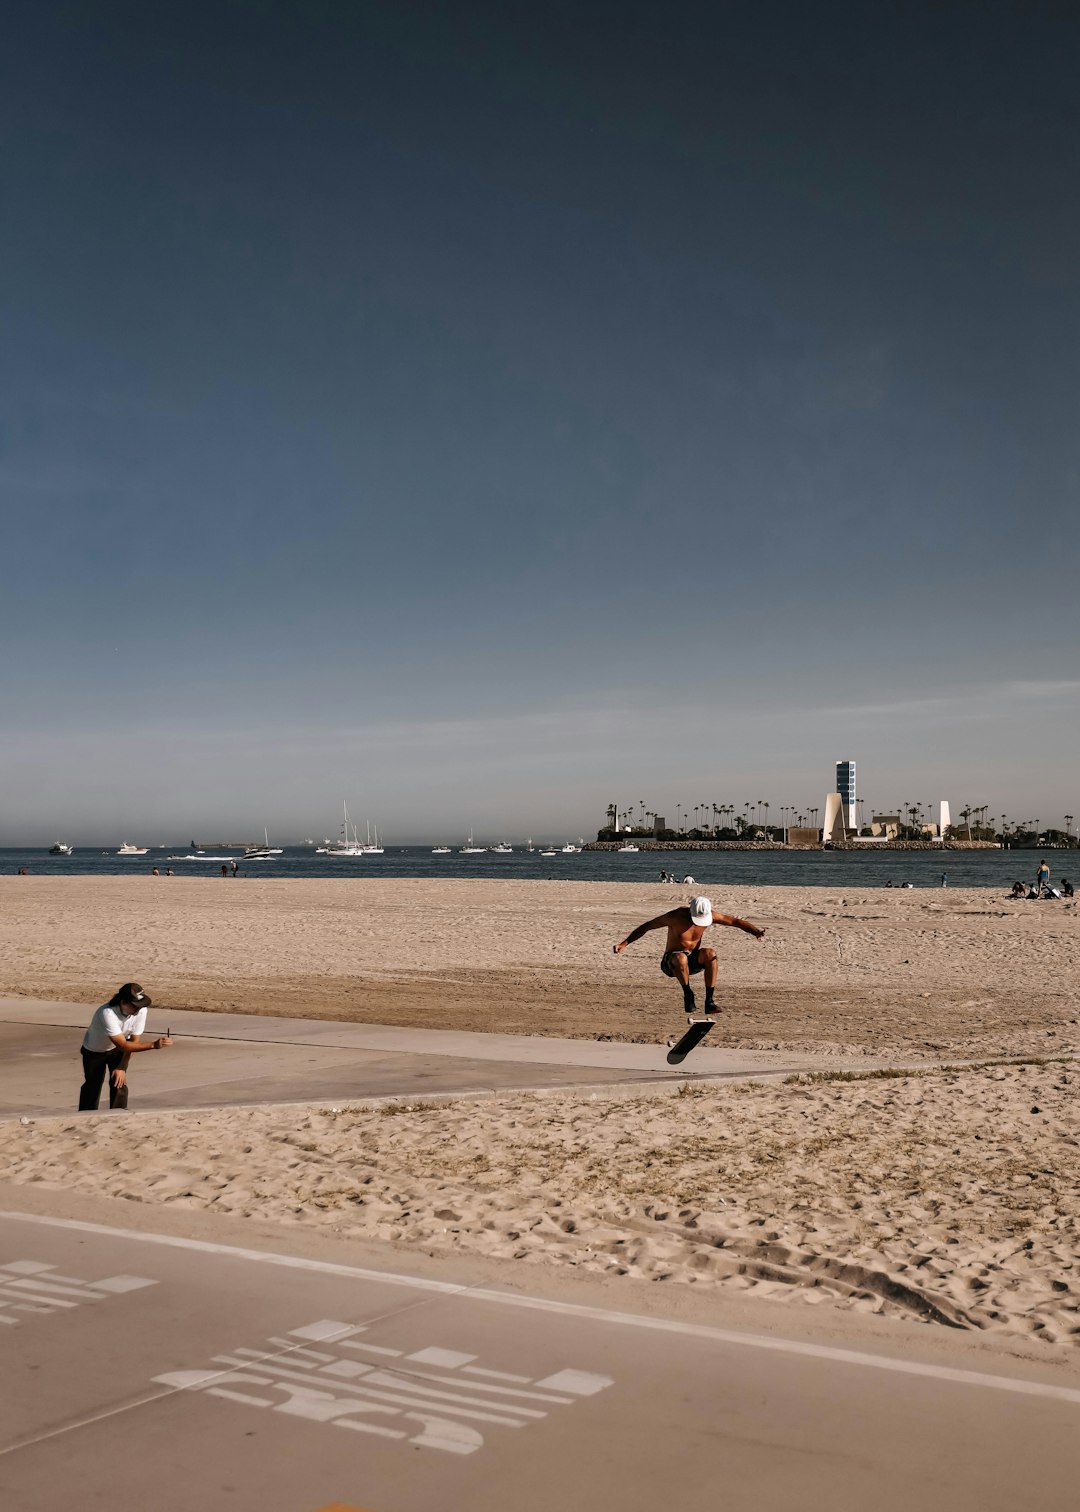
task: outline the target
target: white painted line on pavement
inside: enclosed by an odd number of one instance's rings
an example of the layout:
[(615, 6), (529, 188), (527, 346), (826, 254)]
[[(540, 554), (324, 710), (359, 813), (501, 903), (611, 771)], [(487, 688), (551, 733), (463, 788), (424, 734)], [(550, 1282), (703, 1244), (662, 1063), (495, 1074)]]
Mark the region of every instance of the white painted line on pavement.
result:
[(1052, 1399), (1080, 1405), (1080, 1389), (921, 1362), (909, 1361), (831, 1346), (722, 1329), (712, 1326), (618, 1312), (581, 1304), (495, 1291), (422, 1277), (387, 1272), (172, 1235), (127, 1230), (79, 1220), (0, 1210), (0, 1220), (23, 1222), (292, 1269), (417, 1290), (602, 1323), (666, 1333), (708, 1341), (927, 1378), (957, 1384)]

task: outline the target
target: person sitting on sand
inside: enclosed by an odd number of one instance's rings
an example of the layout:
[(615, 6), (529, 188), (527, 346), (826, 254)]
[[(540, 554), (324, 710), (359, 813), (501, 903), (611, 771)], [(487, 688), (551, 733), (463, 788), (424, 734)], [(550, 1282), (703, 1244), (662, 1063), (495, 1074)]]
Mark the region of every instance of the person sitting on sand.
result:
[(1039, 900), (1041, 896), (1040, 890), (1036, 888), (1035, 884), (1031, 884), (1026, 895), (1027, 900)]
[(661, 972), (679, 982), (682, 987), (685, 1011), (690, 1015), (696, 1012), (696, 1000), (689, 979), (693, 975), (703, 971), (705, 986), (704, 1013), (717, 1015), (719, 1008), (713, 999), (719, 969), (716, 953), (711, 947), (702, 948), (700, 943), (707, 928), (714, 924), (739, 928), (759, 940), (764, 936), (765, 930), (738, 917), (713, 913), (711, 901), (706, 897), (692, 897), (687, 905), (676, 908), (636, 927), (621, 941), (613, 946), (614, 953), (619, 954), (650, 931), (663, 928), (667, 930), (666, 947), (660, 963)]
[(1074, 886), (1068, 879), (1062, 878), (1061, 888), (1063, 896), (1067, 899), (1074, 898)]
[(85, 1033), (81, 1050), (84, 1072), (84, 1079), (79, 1098), (79, 1111), (97, 1111), (106, 1070), (110, 1076), (110, 1109), (126, 1109), (128, 1104), (127, 1068), (131, 1053), (170, 1047), (172, 1041), (165, 1035), (149, 1043), (141, 1039), (151, 1001), (139, 984), (130, 982), (121, 986), (111, 1000), (96, 1010)]
[(1025, 888), (1023, 883), (1019, 879), (1014, 882), (1010, 896), (1014, 899), (1020, 899), (1025, 897)]

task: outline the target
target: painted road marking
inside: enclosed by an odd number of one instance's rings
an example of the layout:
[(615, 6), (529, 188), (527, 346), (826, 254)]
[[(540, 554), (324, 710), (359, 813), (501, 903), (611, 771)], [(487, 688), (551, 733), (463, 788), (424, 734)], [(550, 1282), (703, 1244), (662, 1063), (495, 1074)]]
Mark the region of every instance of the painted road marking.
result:
[[(432, 1345), (411, 1353), (398, 1365), (368, 1363), (305, 1347), (292, 1340), (313, 1339), (338, 1346), (351, 1342), (345, 1335), (364, 1332), (369, 1325), (349, 1325), (324, 1319), (290, 1331), (289, 1338), (270, 1337), (271, 1351), (241, 1346), (212, 1358), (214, 1368), (173, 1371), (154, 1377), (151, 1383), (186, 1392), (200, 1392), (244, 1406), (273, 1410), (305, 1419), (460, 1455), (470, 1455), (484, 1446), (485, 1439), (475, 1423), (517, 1429), (548, 1417), (550, 1407), (566, 1407), (613, 1384), (613, 1379), (567, 1368), (535, 1386), (562, 1384), (568, 1395), (473, 1380), (449, 1373), (478, 1359), (476, 1355)], [(371, 1414), (423, 1424), (420, 1434), (388, 1423), (367, 1421)]]
[(467, 1297), (470, 1301), (542, 1312), (610, 1325), (660, 1332), (711, 1342), (829, 1361), (860, 1368), (875, 1369), (969, 1386), (1052, 1399), (1080, 1405), (1080, 1389), (1016, 1377), (1009, 1377), (766, 1335), (758, 1335), (706, 1325), (619, 1312), (577, 1304), (417, 1277), (158, 1233), (131, 1231), (85, 1221), (0, 1210), (0, 1218), (234, 1259), (451, 1296)]
[(93, 1283), (78, 1278), (60, 1275), (54, 1264), (32, 1260), (16, 1260), (0, 1264), (0, 1323), (12, 1325), (25, 1320), (25, 1314), (45, 1316), (73, 1309), (86, 1302), (101, 1302), (110, 1294), (118, 1294), (158, 1284), (149, 1278), (124, 1275), (107, 1277)]

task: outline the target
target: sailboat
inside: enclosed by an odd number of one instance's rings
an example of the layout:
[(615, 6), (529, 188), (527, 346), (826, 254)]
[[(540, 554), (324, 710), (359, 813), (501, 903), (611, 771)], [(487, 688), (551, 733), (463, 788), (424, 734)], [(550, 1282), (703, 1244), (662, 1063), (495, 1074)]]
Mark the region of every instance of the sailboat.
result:
[(471, 830), (468, 838), (464, 845), (460, 848), (458, 854), (465, 855), (485, 854), (485, 847), (475, 845), (474, 838)]
[(374, 827), (374, 843), (372, 843), (371, 829), (371, 825), (369, 820), (367, 831), (367, 841), (361, 848), (363, 854), (378, 855), (384, 854), (384, 848), (380, 846), (378, 834), (377, 823)]
[(316, 848), (316, 853), (337, 857), (357, 857), (363, 855), (363, 847), (359, 844), (354, 826), (352, 830), (352, 836), (350, 840), (350, 826), (347, 810), (347, 802), (343, 799), (343, 811), (342, 840), (338, 842), (327, 842), (325, 846)]

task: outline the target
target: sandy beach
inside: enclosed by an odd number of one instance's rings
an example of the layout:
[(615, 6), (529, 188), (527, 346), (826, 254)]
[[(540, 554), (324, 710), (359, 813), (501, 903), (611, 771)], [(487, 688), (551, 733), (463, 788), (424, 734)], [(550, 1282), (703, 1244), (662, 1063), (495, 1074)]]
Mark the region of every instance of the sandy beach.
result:
[(366, 1236), (435, 1255), (462, 1248), (487, 1256), (704, 1288), (749, 1290), (798, 1305), (824, 1303), (924, 1322), (1073, 1345), (1080, 1339), (1080, 1122), (1075, 1101), (1080, 1069), (1071, 1061), (853, 1080), (797, 1080), (789, 1085), (734, 1085), (608, 1102), (572, 1094), (334, 1109), (265, 1108), (141, 1115), (121, 1143), (116, 1119), (53, 1119), (0, 1125), (0, 1166), (10, 1180), (75, 1186), (82, 1192), (329, 1228), (338, 1236)]
[[(683, 1093), (594, 1100), (576, 1091), (424, 1105), (269, 1107), (139, 1115), (137, 1161), (110, 1117), (0, 1124), (0, 1172), (12, 1180), (331, 1228), (436, 1253), (459, 1246), (487, 1255), (847, 1307), (1066, 1345), (1080, 1340), (1080, 1122), (1076, 1107), (1080, 1004), (1075, 906), (1010, 901), (985, 890), (887, 891), (759, 888), (715, 897), (716, 906), (767, 926), (761, 945), (736, 930), (715, 930), (725, 1011), (713, 1038), (734, 1047), (787, 1049), (926, 1062), (915, 1074), (686, 1087)], [(611, 943), (684, 896), (670, 887), (582, 883), (0, 878), (0, 991), (97, 1003), (123, 979), (140, 979), (160, 1006), (662, 1043), (682, 1022), (676, 989), (658, 973), (659, 934), (616, 959)], [(1020, 1057), (1029, 1063), (941, 1070), (941, 1063)]]
[[(662, 936), (647, 938), (616, 959), (610, 946), (637, 923), (685, 900), (686, 889), (655, 885), (505, 881), (170, 879), (145, 877), (0, 878), (0, 992), (97, 1004), (124, 979), (140, 980), (161, 1006), (546, 1035), (662, 1042), (681, 1021), (678, 992), (657, 970)], [(724, 1018), (715, 1039), (748, 1047), (940, 1057), (1043, 1054), (1080, 1045), (1080, 921), (1075, 904), (1009, 902), (995, 890), (762, 888), (716, 894), (716, 906), (767, 926), (761, 945), (736, 930), (712, 930), (710, 940), (720, 954)]]

